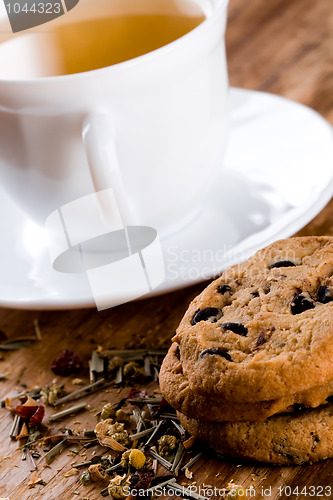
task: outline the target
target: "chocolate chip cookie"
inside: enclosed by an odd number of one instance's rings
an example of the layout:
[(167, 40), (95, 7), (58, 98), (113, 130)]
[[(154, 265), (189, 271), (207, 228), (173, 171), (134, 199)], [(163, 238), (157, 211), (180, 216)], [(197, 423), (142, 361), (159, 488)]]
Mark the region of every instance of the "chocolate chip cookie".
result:
[(304, 407), (314, 408), (327, 403), (327, 398), (333, 395), (333, 380), (323, 386), (315, 387), (306, 391), (294, 394), (275, 400), (252, 403), (236, 403), (228, 401), (220, 401), (216, 399), (210, 399), (194, 392), (190, 389), (188, 381), (182, 370), (182, 364), (179, 358), (178, 346), (174, 343), (171, 347), (164, 361), (160, 374), (160, 386), (163, 394), (168, 403), (186, 416), (197, 419), (202, 420), (221, 422), (222, 421), (256, 421), (264, 419), (281, 412), (292, 412), (295, 408)]
[[(233, 266), (207, 287), (190, 305), (173, 339), (178, 349), (182, 370), (191, 392), (207, 399), (237, 403), (253, 403), (275, 400), (319, 386), (323, 386), (333, 379), (333, 237), (304, 237), (278, 241), (257, 253), (246, 262)], [(167, 384), (162, 371), (161, 384)]]
[(313, 462), (333, 457), (333, 403), (314, 409), (278, 415), (258, 422), (207, 422), (191, 419), (179, 413), (179, 418), (182, 425), (189, 433), (208, 445), (223, 456), (269, 463), (279, 465), (300, 465), (304, 463)]

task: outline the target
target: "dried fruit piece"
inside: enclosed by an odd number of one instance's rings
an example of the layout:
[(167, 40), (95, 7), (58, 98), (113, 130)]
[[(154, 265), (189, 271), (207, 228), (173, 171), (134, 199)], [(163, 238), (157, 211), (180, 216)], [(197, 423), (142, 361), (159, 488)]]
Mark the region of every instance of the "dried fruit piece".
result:
[(76, 354), (71, 350), (64, 350), (61, 356), (53, 361), (51, 368), (54, 373), (61, 376), (68, 376), (72, 374), (80, 371), (82, 367), (82, 363)]
[(17, 405), (14, 410), (15, 414), (19, 416), (23, 419), (25, 420), (29, 420), (36, 411), (37, 406), (33, 406)]
[(197, 310), (193, 317), (191, 324), (194, 325), (200, 322), (201, 321), (206, 321), (215, 322), (222, 317), (222, 313), (221, 309), (213, 307), (208, 307), (201, 309)]
[(225, 284), (220, 284), (222, 285), (218, 285), (217, 289), (219, 293), (224, 294), (227, 292), (231, 291), (231, 287), (229, 285)]
[(43, 405), (39, 405), (37, 408), (37, 409), (30, 419), (30, 426), (33, 427), (40, 424), (41, 423), (45, 413), (45, 408)]
[(233, 331), (232, 332), (242, 336), (246, 336), (248, 332), (247, 328), (243, 325), (239, 323), (231, 322), (226, 322), (228, 323), (224, 323), (221, 325), (221, 329)]

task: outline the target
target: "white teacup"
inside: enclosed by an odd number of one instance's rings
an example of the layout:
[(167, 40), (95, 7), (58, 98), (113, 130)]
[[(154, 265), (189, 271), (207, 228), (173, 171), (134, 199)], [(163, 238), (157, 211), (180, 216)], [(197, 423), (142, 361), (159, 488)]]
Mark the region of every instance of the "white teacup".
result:
[[(14, 40), (0, 45), (0, 64), (7, 57), (7, 70), (12, 73), (0, 75), (0, 174), (1, 184), (20, 206), (36, 221), (43, 224), (49, 215), (60, 207), (82, 197), (111, 187), (116, 197), (120, 211), (127, 224), (153, 227), (162, 236), (177, 229), (196, 213), (205, 199), (220, 168), (227, 136), (228, 122), (228, 82), (224, 42), (227, 0), (185, 0), (184, 5), (199, 4), (207, 18), (202, 24), (178, 40), (137, 58), (104, 68), (77, 74), (52, 77), (29, 78), (29, 69), (36, 64), (36, 44), (43, 45), (43, 32), (51, 31), (53, 24), (72, 22), (79, 16), (102, 16), (111, 11), (140, 13), (153, 7), (162, 13), (171, 0), (154, 0), (146, 3), (141, 0), (81, 0), (78, 6), (64, 16), (36, 30), (17, 35)], [(26, 78), (21, 75), (24, 68)]]

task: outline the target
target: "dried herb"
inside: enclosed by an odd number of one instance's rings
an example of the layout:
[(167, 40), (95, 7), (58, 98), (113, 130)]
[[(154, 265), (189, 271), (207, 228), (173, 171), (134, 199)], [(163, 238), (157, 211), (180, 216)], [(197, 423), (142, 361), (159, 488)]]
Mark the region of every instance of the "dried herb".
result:
[(81, 404), (80, 404), (62, 411), (52, 415), (49, 419), (49, 422), (52, 422), (73, 414), (77, 413), (85, 409), (87, 405), (85, 404), (87, 403), (83, 403)]
[(154, 458), (164, 467), (168, 470), (170, 470), (173, 464), (162, 457), (155, 451), (152, 449), (149, 450), (150, 455)]
[(35, 338), (31, 339), (32, 338), (26, 338), (24, 339), (17, 339), (0, 343), (0, 350), (4, 351), (19, 350), (19, 349), (28, 347), (30, 344), (36, 340)]
[(184, 496), (188, 497), (193, 498), (196, 500), (209, 500), (208, 498), (193, 491), (192, 488), (188, 489), (184, 488), (184, 486), (180, 485), (177, 483), (172, 481), (172, 482), (169, 483), (169, 487), (177, 491), (181, 491)]
[(15, 415), (11, 429), (9, 435), (12, 439), (14, 439), (19, 435), (21, 424), (22, 426), (22, 420), (20, 416), (16, 415)]
[(64, 439), (57, 444), (47, 453), (46, 454), (44, 458), (47, 465), (49, 465), (64, 449), (67, 445), (68, 444), (67, 437), (64, 438)]
[(108, 387), (107, 386), (104, 379), (100, 379), (94, 383), (84, 387), (65, 396), (58, 399), (54, 402), (54, 406), (57, 406), (64, 403), (84, 397), (88, 394), (90, 394), (99, 390), (102, 388)]
[(29, 449), (27, 450), (26, 451), (26, 458), (30, 472), (37, 470), (37, 468), (32, 456), (32, 455)]
[(104, 358), (99, 355), (97, 351), (93, 351), (90, 362), (89, 361), (90, 382), (93, 383), (96, 381), (96, 376), (103, 374), (105, 368), (104, 363)]
[(192, 458), (183, 466), (181, 470), (184, 471), (187, 469), (188, 469), (193, 465), (203, 456), (203, 452), (200, 452), (197, 454)]

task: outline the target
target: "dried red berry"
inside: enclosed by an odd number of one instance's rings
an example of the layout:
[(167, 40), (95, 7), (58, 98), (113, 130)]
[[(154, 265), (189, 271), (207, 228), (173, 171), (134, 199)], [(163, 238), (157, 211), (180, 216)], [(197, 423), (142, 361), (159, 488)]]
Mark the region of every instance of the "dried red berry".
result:
[(61, 356), (53, 361), (51, 368), (54, 373), (61, 376), (68, 376), (72, 374), (80, 371), (82, 367), (82, 363), (76, 354), (71, 350), (64, 350)]
[(39, 405), (37, 408), (37, 409), (30, 419), (30, 426), (34, 427), (35, 426), (41, 423), (45, 413), (45, 408), (43, 405)]
[(149, 488), (151, 484), (154, 475), (153, 471), (149, 470), (147, 471), (137, 471), (130, 476), (130, 484), (132, 488), (133, 489), (137, 492), (140, 490), (145, 490)]

